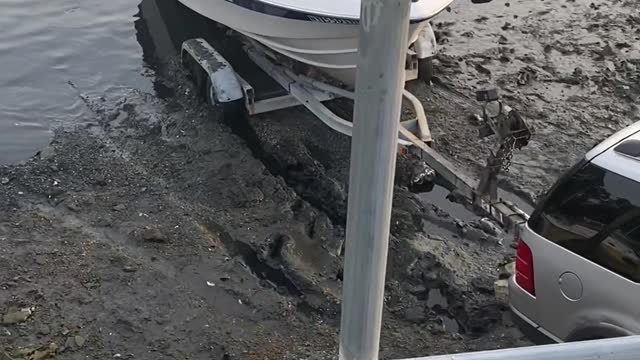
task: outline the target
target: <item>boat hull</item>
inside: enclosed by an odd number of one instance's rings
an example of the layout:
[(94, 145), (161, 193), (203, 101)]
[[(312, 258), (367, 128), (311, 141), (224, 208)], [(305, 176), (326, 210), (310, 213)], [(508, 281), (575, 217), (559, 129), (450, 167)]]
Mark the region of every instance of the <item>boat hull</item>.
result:
[[(314, 67), (349, 86), (354, 86), (357, 60), (357, 51), (360, 27), (357, 20), (341, 19), (327, 20), (330, 18), (314, 17), (319, 21), (302, 20), (268, 14), (246, 8), (224, 0), (178, 0), (183, 4), (202, 15), (237, 31), (290, 58)], [(427, 20), (416, 22), (411, 22), (408, 46), (417, 40), (419, 33), (429, 24)]]

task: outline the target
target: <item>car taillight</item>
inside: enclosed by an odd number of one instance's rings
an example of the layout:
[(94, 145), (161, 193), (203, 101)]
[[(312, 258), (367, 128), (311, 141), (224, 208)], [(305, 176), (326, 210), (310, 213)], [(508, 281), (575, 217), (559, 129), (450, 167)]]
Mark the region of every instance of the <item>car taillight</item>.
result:
[(523, 241), (519, 240), (517, 249), (516, 268), (516, 272), (515, 279), (517, 284), (523, 289), (535, 297), (534, 269), (533, 264), (533, 255), (529, 246)]

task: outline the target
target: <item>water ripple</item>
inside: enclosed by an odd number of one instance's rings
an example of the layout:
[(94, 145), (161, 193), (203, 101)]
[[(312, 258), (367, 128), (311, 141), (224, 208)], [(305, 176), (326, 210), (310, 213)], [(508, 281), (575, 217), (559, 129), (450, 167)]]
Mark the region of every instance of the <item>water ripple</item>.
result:
[[(77, 93), (102, 94), (124, 88), (138, 88), (146, 91), (152, 88), (150, 80), (141, 75), (143, 69), (142, 52), (136, 40), (136, 33), (133, 22), (138, 11), (137, 3), (126, 0), (101, 1), (97, 0), (63, 0), (55, 1), (33, 0), (0, 0), (0, 63), (2, 67), (0, 74), (0, 164), (14, 162), (28, 158), (49, 142), (53, 127), (69, 125), (88, 119), (88, 114)], [(71, 89), (67, 82), (72, 80), (78, 89)]]

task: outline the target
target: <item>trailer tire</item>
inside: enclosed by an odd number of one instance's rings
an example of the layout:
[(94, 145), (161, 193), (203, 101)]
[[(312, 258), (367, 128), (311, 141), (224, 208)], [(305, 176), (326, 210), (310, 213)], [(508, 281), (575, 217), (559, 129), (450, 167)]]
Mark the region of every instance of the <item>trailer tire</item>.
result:
[(209, 77), (206, 81), (206, 94), (205, 99), (208, 105), (217, 106), (218, 104), (213, 86), (212, 85), (211, 80)]
[(182, 54), (182, 62), (183, 66), (187, 71), (191, 78), (193, 82), (196, 93), (196, 95), (202, 98), (206, 101), (208, 96), (208, 89), (205, 85), (209, 82), (208, 77), (204, 69), (187, 53)]
[(208, 77), (205, 71), (199, 65), (199, 64), (194, 61), (194, 70), (193, 70), (195, 74), (194, 78), (197, 95), (206, 101), (209, 93), (207, 86), (208, 81)]
[(226, 102), (222, 103), (218, 101), (216, 96), (214, 87), (213, 87), (210, 79), (208, 78), (206, 81), (206, 94), (205, 99), (207, 104), (221, 111), (221, 115), (223, 116), (223, 121), (239, 121), (240, 118), (246, 116), (246, 109), (244, 99), (239, 99), (234, 101)]
[(430, 85), (432, 80), (433, 80), (434, 74), (433, 61), (433, 57), (427, 57), (429, 58), (419, 59), (419, 70), (418, 75), (421, 80)]
[(223, 120), (228, 123), (246, 121), (243, 119), (246, 115), (246, 110), (245, 105), (243, 99), (233, 101), (224, 103), (218, 105), (222, 110)]

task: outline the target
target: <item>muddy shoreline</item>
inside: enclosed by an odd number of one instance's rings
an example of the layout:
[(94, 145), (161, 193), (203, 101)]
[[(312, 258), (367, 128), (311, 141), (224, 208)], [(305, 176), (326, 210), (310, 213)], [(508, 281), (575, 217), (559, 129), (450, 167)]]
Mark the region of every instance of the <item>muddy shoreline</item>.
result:
[[(5, 350), (12, 355), (31, 350), (45, 350), (52, 342), (65, 358), (102, 358), (133, 353), (132, 358), (292, 358), (334, 358), (339, 321), (344, 210), (327, 193), (346, 199), (344, 171), (323, 164), (342, 164), (349, 139), (342, 138), (345, 148), (324, 153), (324, 162), (316, 160), (313, 139), (337, 136), (326, 129), (313, 129), (306, 141), (283, 143), (276, 136), (279, 124), (253, 128), (258, 144), (248, 145), (218, 118), (218, 114), (192, 96), (185, 75), (177, 71), (174, 79), (164, 80), (179, 95), (167, 101), (133, 90), (123, 98), (82, 97), (96, 118), (86, 126), (58, 131), (52, 144), (24, 165), (1, 167), (0, 178), (8, 180), (0, 188), (3, 251), (0, 260), (8, 271), (0, 275), (0, 298), (5, 312), (28, 307), (35, 311), (24, 323), (0, 326)], [(507, 346), (519, 343), (520, 334), (503, 319), (507, 309), (495, 302), (492, 285), (508, 250), (492, 236), (454, 218), (399, 186), (396, 193), (382, 351), (384, 358)], [(271, 161), (259, 161), (267, 153)], [(82, 345), (73, 343), (80, 336)]]
[[(329, 130), (300, 107), (244, 120), (222, 119), (219, 112), (202, 104), (175, 60), (157, 58), (160, 49), (145, 49), (145, 60), (154, 64), (154, 94), (133, 88), (115, 95), (86, 94), (81, 87), (74, 87), (87, 110), (84, 121), (56, 129), (52, 144), (22, 165), (0, 166), (0, 281), (0, 359), (21, 359), (56, 354), (59, 358), (206, 359), (335, 359), (339, 317), (350, 139)], [(511, 171), (502, 178), (503, 185), (533, 200), (596, 141), (638, 118), (638, 46), (639, 23), (631, 2), (608, 0), (609, 12), (579, 0), (565, 3), (513, 1), (472, 8), (460, 1), (435, 22), (443, 50), (435, 63), (439, 81), (433, 86), (417, 83), (407, 85), (425, 104), (438, 150), (464, 169), (477, 174), (494, 142), (479, 139), (469, 116), (478, 110), (472, 95), (476, 88), (498, 86), (506, 100), (532, 122), (536, 132), (528, 148), (515, 154)], [(513, 258), (509, 234), (488, 232), (478, 217), (444, 202), (441, 188), (425, 194), (410, 193), (404, 180), (412, 159), (401, 158), (394, 201), (381, 350), (381, 358), (397, 358), (528, 345), (510, 321), (507, 308), (496, 300), (492, 282), (502, 275), (499, 267)], [(144, 21), (135, 23), (140, 37), (148, 36)]]

